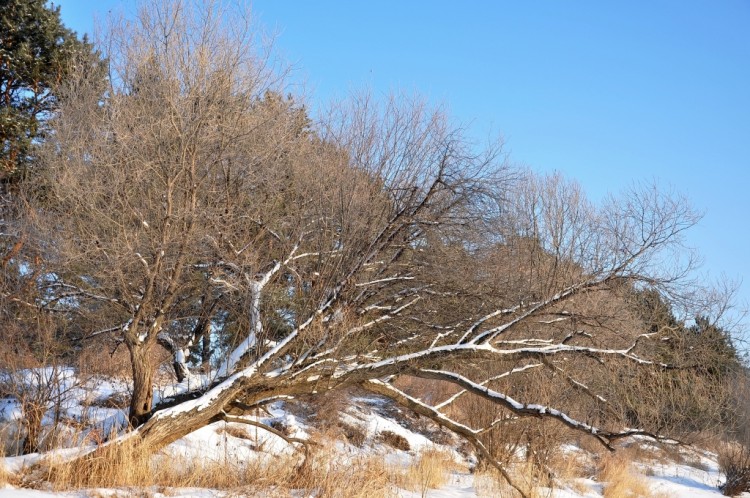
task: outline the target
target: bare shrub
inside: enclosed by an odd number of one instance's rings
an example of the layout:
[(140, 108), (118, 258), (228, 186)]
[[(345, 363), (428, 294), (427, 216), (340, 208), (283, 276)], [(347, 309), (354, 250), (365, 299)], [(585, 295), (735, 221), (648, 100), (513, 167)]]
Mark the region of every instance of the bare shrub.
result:
[[(64, 365), (66, 344), (55, 336), (55, 325), (47, 320), (40, 320), (36, 327), (29, 330), (12, 327), (10, 331), (6, 329), (0, 349), (0, 362), (4, 366), (0, 371), (0, 392), (18, 402), (21, 412), (18, 422), (16, 447), (12, 452), (25, 454), (40, 451), (44, 438), (53, 439), (63, 416), (63, 404), (78, 385), (79, 381), (72, 368)], [(42, 424), (46, 417), (52, 422), (47, 429)]]
[[(99, 340), (86, 340), (82, 342), (80, 350), (76, 356), (76, 365), (79, 371), (92, 375), (98, 375), (120, 379), (126, 379), (130, 377), (131, 371), (129, 354), (127, 348), (120, 342), (99, 338)], [(157, 364), (163, 363), (169, 357), (161, 349), (154, 349), (151, 353), (151, 360)]]
[(724, 445), (718, 452), (719, 459), (718, 460), (720, 471), (725, 477), (725, 482), (720, 487), (724, 496), (736, 496), (746, 492), (750, 491), (750, 451), (746, 446), (734, 443)]
[(456, 387), (446, 383), (428, 379), (424, 379), (407, 375), (400, 375), (394, 381), (394, 385), (403, 391), (411, 395), (420, 397), (424, 401), (430, 403), (436, 403), (449, 397), (457, 393), (460, 390)]
[(324, 430), (336, 427), (341, 424), (341, 416), (350, 404), (350, 400), (352, 393), (352, 389), (341, 389), (343, 390), (325, 391), (317, 395), (301, 397), (301, 401), (298, 405), (302, 405), (305, 412), (311, 416), (315, 421), (318, 428)]

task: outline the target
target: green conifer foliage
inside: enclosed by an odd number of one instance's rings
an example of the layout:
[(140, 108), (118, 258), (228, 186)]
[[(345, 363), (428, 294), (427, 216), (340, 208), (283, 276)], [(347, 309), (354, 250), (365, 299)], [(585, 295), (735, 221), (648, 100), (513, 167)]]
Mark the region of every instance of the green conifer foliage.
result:
[(65, 79), (77, 54), (94, 54), (92, 45), (85, 39), (79, 40), (74, 32), (64, 26), (60, 18), (60, 8), (41, 0), (0, 0), (0, 183), (12, 182), (21, 177), (27, 172), (34, 157), (35, 146), (44, 138), (48, 120), (55, 108), (56, 102), (55, 90)]

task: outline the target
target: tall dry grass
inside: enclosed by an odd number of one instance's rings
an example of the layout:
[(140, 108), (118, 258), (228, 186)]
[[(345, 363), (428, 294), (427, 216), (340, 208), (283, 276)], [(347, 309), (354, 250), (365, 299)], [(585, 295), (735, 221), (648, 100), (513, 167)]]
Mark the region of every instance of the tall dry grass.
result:
[(394, 469), (380, 456), (360, 456), (352, 458), (342, 458), (326, 451), (322, 451), (313, 456), (309, 465), (305, 465), (286, 486), (288, 489), (305, 490), (313, 495), (328, 498), (395, 498), (397, 494), (394, 487)]
[(148, 450), (127, 443), (119, 446), (104, 448), (93, 457), (72, 464), (60, 461), (49, 461), (43, 471), (37, 475), (36, 481), (48, 483), (57, 491), (106, 487), (143, 488), (147, 487), (174, 488), (192, 487), (226, 490), (244, 496), (288, 496), (296, 490), (303, 490), (322, 498), (390, 498), (395, 496), (396, 471), (379, 456), (364, 456), (353, 458), (343, 458), (327, 449), (314, 450), (305, 460), (302, 455), (278, 456), (259, 454), (259, 458), (243, 462), (213, 461), (197, 458), (158, 455), (152, 456)]
[(415, 456), (411, 463), (407, 468), (395, 473), (395, 483), (399, 488), (419, 492), (421, 496), (425, 496), (429, 490), (439, 488), (445, 486), (448, 482), (451, 471), (460, 470), (460, 465), (455, 462), (451, 455), (445, 452), (433, 449), (427, 449)]
[(598, 476), (598, 480), (604, 484), (603, 497), (608, 498), (638, 497), (645, 498), (666, 498), (666, 495), (654, 492), (642, 476), (635, 469), (633, 463), (633, 453), (626, 451), (619, 451), (613, 454), (606, 455), (602, 460)]
[(6, 467), (3, 461), (5, 455), (4, 448), (0, 444), (0, 488), (1, 488), (10, 483), (11, 478), (11, 474)]
[(184, 457), (167, 457), (160, 455), (153, 456), (147, 448), (138, 447), (128, 442), (115, 446), (103, 447), (92, 457), (71, 463), (52, 458), (46, 465), (41, 479), (51, 484), (55, 490), (64, 490), (103, 487), (136, 487), (153, 486), (176, 487), (202, 487), (222, 489), (231, 489), (255, 482), (284, 482), (289, 480), (289, 475), (297, 466), (297, 461), (266, 464), (261, 461), (238, 465), (231, 462), (218, 462), (210, 460)]
[[(519, 494), (505, 479), (497, 470), (491, 467), (486, 467), (475, 475), (475, 485), (478, 495), (483, 498), (518, 498)], [(537, 470), (532, 462), (519, 462), (515, 464), (507, 467), (506, 470), (515, 485), (521, 489), (525, 495), (531, 498), (548, 498), (550, 488), (540, 489), (540, 484), (536, 478)]]
[[(667, 498), (666, 494), (654, 492), (650, 487), (644, 477), (637, 472), (634, 463), (654, 459), (655, 455), (641, 451), (638, 447), (620, 449), (614, 454), (601, 452), (593, 453), (583, 451), (564, 454), (559, 452), (549, 467), (554, 473), (554, 478), (547, 480), (539, 478), (539, 469), (537, 463), (532, 460), (521, 461), (517, 460), (507, 467), (507, 471), (514, 483), (530, 498), (548, 498), (553, 495), (554, 489), (567, 489), (579, 494), (588, 496), (591, 490), (580, 478), (592, 476), (603, 485), (603, 498)], [(517, 498), (519, 495), (495, 469), (488, 467), (476, 474), (475, 485), (480, 497), (497, 498)], [(594, 462), (598, 453), (598, 465)]]

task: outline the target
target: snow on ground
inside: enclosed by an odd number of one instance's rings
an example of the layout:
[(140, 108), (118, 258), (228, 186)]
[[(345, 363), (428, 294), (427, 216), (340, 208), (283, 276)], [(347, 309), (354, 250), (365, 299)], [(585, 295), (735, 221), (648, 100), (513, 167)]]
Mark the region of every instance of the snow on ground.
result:
[(655, 493), (663, 493), (668, 496), (706, 498), (719, 496), (718, 487), (722, 482), (715, 456), (711, 458), (705, 455), (701, 455), (701, 460), (692, 465), (673, 463), (660, 465), (656, 464), (645, 468), (641, 466), (640, 472), (647, 474), (646, 479)]
[[(641, 478), (648, 483), (653, 495), (660, 498), (718, 498), (723, 496), (717, 487), (721, 481), (715, 458), (704, 457), (703, 462), (708, 467), (698, 468), (684, 464), (668, 463), (640, 466)], [(472, 474), (454, 472), (446, 485), (440, 489), (430, 490), (424, 495), (428, 498), (457, 498), (488, 497), (492, 496), (491, 491), (477, 482)], [(552, 498), (599, 498), (603, 496), (603, 484), (590, 479), (576, 479), (577, 485), (575, 490), (564, 484), (553, 490), (539, 490), (538, 496), (548, 496)], [(400, 490), (398, 494), (399, 498), (419, 498), (423, 496), (420, 491), (412, 491)], [(750, 498), (750, 493), (744, 493), (741, 498)]]
[[(454, 459), (473, 466), (472, 456), (464, 449), (459, 453), (459, 442), (443, 432), (424, 430), (423, 421), (407, 418), (399, 409), (379, 396), (353, 397), (351, 405), (339, 414), (341, 423), (360, 431), (363, 439), (355, 445), (342, 440), (334, 445), (343, 461), (373, 454), (381, 455), (389, 465), (407, 467), (422, 450), (434, 448), (452, 455)], [(94, 443), (125, 424), (125, 414), (114, 398), (118, 393), (127, 392), (125, 384), (118, 380), (95, 377), (80, 382), (70, 370), (58, 373), (27, 371), (19, 382), (29, 382), (42, 378), (55, 383), (62, 417), (70, 427), (68, 442), (75, 448), (57, 451), (62, 456), (67, 452), (80, 452), (81, 445)], [(262, 429), (243, 424), (218, 422), (203, 428), (169, 445), (155, 458), (198, 458), (205, 462), (242, 462), (260, 459), (267, 460), (294, 453), (294, 449), (283, 439)], [(718, 488), (721, 479), (715, 455), (688, 448), (676, 462), (663, 459), (637, 463), (635, 468), (656, 496), (682, 498), (717, 498), (722, 496)], [(157, 498), (170, 496), (202, 498), (236, 496), (230, 492), (198, 488), (137, 490), (112, 488), (60, 493), (38, 490), (19, 489), (6, 485), (0, 488), (0, 498), (97, 497), (118, 498), (141, 494)], [(453, 471), (445, 485), (424, 495), (419, 491), (393, 490), (397, 495), (404, 498), (429, 497), (433, 498), (493, 496), (486, 478), (466, 471)], [(315, 431), (314, 418), (308, 420), (283, 402), (277, 402), (247, 419), (276, 427), (287, 435), (299, 439), (309, 438)], [(601, 498), (604, 485), (591, 479), (578, 479), (547, 491), (549, 498)], [(20, 407), (14, 398), (1, 398), (0, 403), (0, 431), (14, 431), (22, 416)], [(40, 455), (34, 455), (0, 458), (0, 465), (14, 474), (38, 462)], [(158, 400), (174, 396), (207, 380), (196, 376), (182, 383), (163, 386), (155, 393)], [(388, 437), (407, 442), (399, 450)], [(565, 447), (562, 451), (583, 451), (575, 447)], [(301, 492), (295, 496), (309, 496)]]
[[(222, 463), (227, 461), (236, 462), (249, 461), (254, 459), (293, 454), (295, 450), (283, 439), (262, 429), (237, 423), (217, 422), (200, 429), (167, 446), (161, 453), (171, 457), (199, 458), (206, 462)], [(284, 426), (289, 436), (306, 440), (309, 436), (306, 425), (293, 415), (284, 410), (281, 402), (270, 405), (266, 416), (249, 416), (244, 418), (273, 426)], [(243, 437), (238, 437), (232, 434), (239, 434)]]
[[(718, 498), (722, 496), (717, 487), (721, 480), (715, 459), (709, 455), (703, 457), (700, 462), (690, 465), (683, 463), (651, 463), (638, 465), (641, 476), (649, 485), (655, 496), (679, 498)], [(239, 458), (245, 455), (238, 442), (229, 442), (219, 434), (218, 425), (214, 425), (198, 431), (172, 445), (168, 451), (180, 454), (199, 454), (219, 462), (226, 457), (226, 451)], [(468, 472), (453, 472), (444, 487), (427, 491), (424, 496), (421, 491), (393, 490), (400, 498), (466, 498), (492, 496), (492, 491), (475, 476)], [(111, 498), (123, 498), (144, 492), (135, 493), (132, 489), (100, 489), (63, 493), (18, 489), (9, 486), (0, 490), (0, 498), (46, 498), (55, 497), (82, 498), (92, 496)], [(590, 479), (578, 479), (575, 488), (564, 486), (539, 495), (553, 498), (598, 498), (602, 496), (603, 485)], [(169, 496), (203, 498), (222, 498), (226, 496), (237, 496), (230, 492), (208, 489), (189, 488), (175, 489), (153, 488), (144, 495), (156, 498)], [(285, 443), (274, 436), (279, 441), (269, 445), (267, 449), (282, 450)], [(741, 495), (747, 498), (750, 494)]]
[[(432, 498), (457, 498), (474, 497), (479, 496), (474, 481), (474, 476), (468, 473), (457, 473), (453, 472), (450, 477), (447, 484), (439, 489), (435, 489), (427, 491), (426, 496)], [(399, 498), (423, 498), (422, 491), (416, 491), (398, 490), (398, 494)]]

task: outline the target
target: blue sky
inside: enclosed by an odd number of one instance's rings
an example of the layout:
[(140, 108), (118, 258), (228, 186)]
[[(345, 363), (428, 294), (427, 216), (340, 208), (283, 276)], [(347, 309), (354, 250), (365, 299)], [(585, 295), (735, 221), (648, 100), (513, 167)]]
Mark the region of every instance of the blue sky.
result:
[[(739, 299), (742, 304), (750, 301), (750, 193), (750, 1), (644, 0), (627, 2), (577, 1), (512, 2), (508, 1), (301, 1), (256, 0), (252, 6), (263, 29), (277, 35), (275, 46), (294, 67), (293, 79), (302, 83), (313, 100), (324, 101), (365, 86), (383, 94), (398, 89), (425, 95), (433, 104), (445, 104), (451, 114), (479, 139), (500, 134), (504, 139), (510, 160), (542, 172), (559, 171), (579, 181), (594, 200), (638, 181), (654, 181), (685, 194), (705, 216), (688, 240), (704, 254), (704, 271), (712, 278), (744, 279)], [(91, 32), (95, 16), (102, 20), (109, 9), (133, 10), (132, 0), (58, 0), (66, 25), (79, 32)]]

